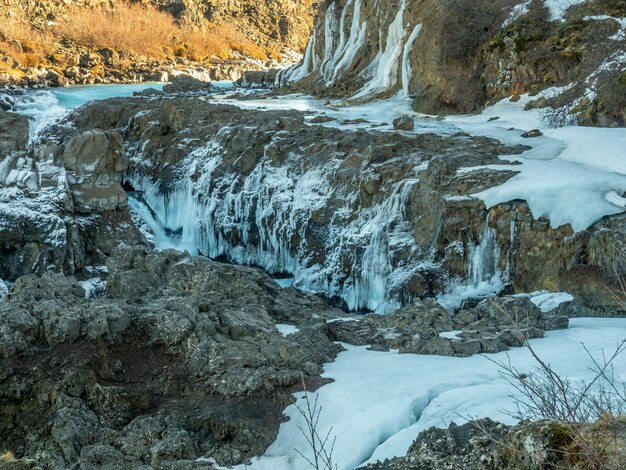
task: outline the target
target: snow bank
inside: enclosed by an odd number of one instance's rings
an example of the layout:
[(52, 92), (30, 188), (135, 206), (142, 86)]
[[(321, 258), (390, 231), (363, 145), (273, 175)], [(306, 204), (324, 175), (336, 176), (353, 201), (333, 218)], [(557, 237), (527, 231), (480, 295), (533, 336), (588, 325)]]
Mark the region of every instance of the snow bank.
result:
[[(493, 165), (489, 168), (515, 171), (519, 173), (504, 184), (476, 194), (490, 207), (517, 199), (526, 200), (535, 218), (547, 217), (554, 228), (569, 223), (575, 231), (584, 230), (603, 217), (623, 212), (624, 208), (606, 196), (611, 193), (622, 194), (626, 191), (626, 130), (569, 126), (553, 129), (544, 127), (541, 110), (524, 111), (524, 107), (532, 98), (525, 94), (519, 102), (513, 103), (507, 99), (503, 100), (476, 116), (457, 116), (447, 118), (449, 122), (473, 135), (484, 135), (498, 139), (509, 145), (528, 145), (533, 147), (521, 155), (502, 158), (516, 164), (510, 165)], [(540, 128), (544, 135), (533, 139), (521, 138), (522, 132)], [(547, 90), (543, 95), (554, 94), (557, 90)], [(493, 122), (488, 119), (498, 117)]]
[[(347, 346), (347, 351), (340, 354), (335, 362), (327, 365), (323, 376), (334, 381), (318, 390), (317, 395), (323, 410), (319, 425), (319, 433), (324, 436), (328, 432), (337, 437), (334, 457), (339, 470), (351, 470), (363, 464), (406, 454), (409, 447), (420, 432), (434, 426), (445, 427), (452, 421), (459, 423), (478, 417), (488, 417), (512, 424), (513, 420), (502, 410), (512, 410), (511, 388), (501, 376), (497, 367), (485, 357), (458, 358), (377, 352), (369, 351), (364, 347)], [(626, 336), (626, 319), (573, 319), (568, 330), (547, 333), (546, 338), (532, 341), (532, 345), (540, 356), (560, 374), (576, 383), (591, 378), (590, 361), (581, 342), (597, 357), (605, 349), (609, 351)], [(285, 413), (290, 419), (281, 425), (277, 439), (263, 457), (254, 460), (249, 469), (300, 470), (308, 466), (295, 449), (307, 453), (307, 447), (299, 430), (304, 424), (295, 406), (290, 406)], [(534, 363), (528, 351), (521, 347), (508, 352), (512, 364), (523, 372), (532, 372)], [(626, 361), (616, 361), (615, 376), (620, 383), (626, 381)], [(493, 359), (506, 360), (507, 356), (503, 353), (489, 357)]]

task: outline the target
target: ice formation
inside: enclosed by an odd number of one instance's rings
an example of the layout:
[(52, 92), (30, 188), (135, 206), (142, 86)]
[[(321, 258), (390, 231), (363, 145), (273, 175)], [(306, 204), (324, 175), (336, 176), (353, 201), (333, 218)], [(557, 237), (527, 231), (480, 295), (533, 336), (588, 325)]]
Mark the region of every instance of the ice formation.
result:
[[(321, 25), (315, 29), (309, 42), (303, 62), (280, 74), (277, 79), (278, 83), (297, 82), (315, 73), (327, 88), (344, 78), (344, 74), (350, 71), (358, 53), (365, 44), (368, 23), (362, 16), (363, 0), (347, 0), (341, 10), (336, 1), (332, 2), (327, 9)], [(409, 59), (412, 48), (421, 30), (421, 25), (416, 25), (410, 31), (405, 19), (408, 0), (401, 0), (398, 10), (387, 28), (379, 30), (379, 38), (380, 50), (369, 65), (360, 74), (366, 81), (365, 85), (350, 99), (357, 100), (373, 99), (383, 93), (401, 90), (404, 96), (408, 96), (409, 84), (411, 76), (411, 67)]]
[[(329, 159), (296, 172), (297, 165), (273, 165), (270, 156), (265, 156), (247, 176), (222, 171), (212, 174), (223, 160), (218, 135), (214, 142), (191, 153), (179, 167), (179, 178), (169, 190), (163, 191), (149, 178), (136, 174), (130, 177), (130, 182), (141, 194), (130, 199), (133, 212), (143, 220), (157, 247), (185, 249), (214, 258), (225, 257), (233, 263), (260, 266), (270, 273), (291, 274), (297, 287), (343, 299), (349, 309), (384, 312), (394, 309), (412, 298), (407, 286), (413, 277), (425, 271), (438, 268), (416, 246), (413, 234), (414, 228), (406, 209), (418, 180), (419, 165), (401, 181), (381, 194), (373, 206), (354, 210), (358, 194), (351, 188), (333, 187), (331, 181), (341, 165), (341, 159)], [(328, 233), (316, 234), (316, 218), (330, 208), (333, 214), (328, 225)], [(408, 253), (405, 261), (399, 263), (397, 253)], [(352, 268), (346, 274), (346, 263)]]
[(385, 42), (384, 49), (381, 48), (371, 65), (366, 70), (372, 74), (371, 78), (362, 89), (357, 92), (352, 99), (359, 99), (364, 97), (373, 96), (379, 93), (392, 89), (396, 86), (398, 80), (399, 64), (404, 49), (403, 42), (405, 37), (404, 20), (404, 15), (406, 7), (406, 0), (402, 0), (399, 10), (389, 27)]
[(508, 275), (500, 267), (500, 249), (496, 237), (496, 231), (485, 223), (478, 243), (470, 244), (468, 256), (467, 279), (453, 279), (445, 294), (439, 295), (437, 299), (440, 304), (449, 309), (455, 309), (460, 308), (466, 299), (481, 297), (496, 294), (504, 287)]

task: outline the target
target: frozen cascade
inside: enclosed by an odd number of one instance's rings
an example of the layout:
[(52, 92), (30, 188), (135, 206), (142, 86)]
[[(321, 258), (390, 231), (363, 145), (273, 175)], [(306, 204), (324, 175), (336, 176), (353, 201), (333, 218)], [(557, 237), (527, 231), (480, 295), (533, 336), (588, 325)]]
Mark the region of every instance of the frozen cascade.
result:
[(409, 88), (412, 71), (410, 61), (410, 54), (414, 44), (418, 37), (422, 29), (422, 25), (418, 23), (415, 27), (404, 46), (403, 50), (402, 61), (402, 89), (404, 97), (409, 98), (410, 96), (410, 90)]
[(458, 309), (466, 299), (486, 296), (498, 293), (505, 286), (506, 273), (501, 272), (499, 265), (500, 255), (500, 250), (497, 240), (496, 230), (489, 227), (486, 221), (477, 244), (470, 244), (468, 252), (467, 280), (454, 282), (445, 294), (438, 296), (437, 301), (448, 309)]
[[(138, 199), (130, 200), (134, 210), (144, 220), (154, 234), (154, 243), (159, 248), (187, 249), (214, 258), (224, 257), (236, 264), (260, 266), (270, 273), (292, 274), (296, 287), (342, 299), (351, 310), (368, 310), (385, 313), (412, 299), (406, 286), (425, 269), (433, 269), (433, 264), (423, 262), (424, 257), (414, 243), (414, 227), (407, 209), (417, 181), (418, 168), (388, 191), (388, 195), (370, 207), (359, 209), (356, 202), (357, 192), (337, 195), (330, 181), (342, 162), (338, 159), (299, 172), (285, 166), (274, 166), (267, 155), (248, 175), (213, 173), (222, 160), (219, 146), (213, 144), (188, 155), (176, 183), (165, 191), (146, 176), (132, 175), (129, 182), (141, 193), (145, 206)], [(327, 233), (316, 234), (316, 217), (329, 210), (331, 197), (335, 205), (339, 200), (342, 207), (334, 208)], [(351, 269), (346, 270), (347, 259)]]
[(398, 13), (389, 27), (386, 39), (384, 50), (380, 50), (373, 62), (373, 77), (367, 84), (352, 97), (352, 99), (357, 99), (378, 94), (394, 88), (398, 81), (398, 77), (400, 61), (403, 51), (403, 43), (405, 36), (404, 19), (404, 15), (406, 7), (406, 0), (402, 0)]
[[(347, 0), (340, 11), (337, 1), (330, 2), (323, 19), (315, 28), (308, 44), (303, 62), (281, 73), (277, 78), (277, 84), (283, 84), (297, 82), (312, 75), (320, 80), (324, 86), (331, 87), (342, 78), (345, 73), (350, 73), (358, 53), (365, 44), (368, 25), (362, 14), (363, 0)], [(351, 99), (356, 100), (371, 99), (385, 92), (400, 89), (404, 97), (409, 97), (409, 84), (412, 72), (410, 61), (411, 50), (422, 29), (422, 24), (415, 25), (412, 30), (408, 30), (409, 25), (405, 24), (407, 0), (402, 0), (399, 5), (399, 9), (389, 25), (380, 29), (378, 35), (379, 52), (360, 75), (368, 81)], [(373, 8), (380, 9), (380, 5), (376, 4)]]

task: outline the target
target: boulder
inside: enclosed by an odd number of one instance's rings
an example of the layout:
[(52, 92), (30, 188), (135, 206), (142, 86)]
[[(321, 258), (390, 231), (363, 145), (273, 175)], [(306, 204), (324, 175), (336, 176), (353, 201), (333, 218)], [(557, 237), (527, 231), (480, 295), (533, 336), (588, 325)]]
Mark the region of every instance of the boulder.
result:
[(128, 203), (128, 198), (121, 185), (123, 176), (128, 167), (128, 160), (125, 154), (122, 139), (119, 133), (112, 131), (91, 130), (81, 133), (70, 140), (66, 146), (63, 155), (63, 159), (75, 205), (77, 211), (86, 213), (122, 210), (126, 208)]
[(406, 131), (410, 131), (414, 129), (415, 124), (414, 119), (407, 115), (403, 115), (393, 121), (393, 125), (394, 129)]
[(174, 76), (171, 82), (163, 87), (163, 92), (171, 94), (178, 93), (201, 92), (208, 92), (211, 88), (210, 82), (206, 82), (188, 75), (183, 74), (181, 75)]
[(6, 111), (0, 108), (0, 158), (13, 151), (25, 150), (27, 148), (29, 136), (29, 122), (27, 117)]

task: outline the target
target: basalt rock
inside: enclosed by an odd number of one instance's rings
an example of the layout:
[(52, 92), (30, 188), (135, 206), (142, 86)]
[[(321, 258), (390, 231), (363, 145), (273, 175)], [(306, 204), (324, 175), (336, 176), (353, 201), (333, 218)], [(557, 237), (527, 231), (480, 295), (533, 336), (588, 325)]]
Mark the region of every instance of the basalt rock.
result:
[[(41, 274), (48, 270), (73, 273), (90, 264), (103, 264), (106, 257), (120, 241), (139, 243), (143, 239), (132, 223), (130, 215), (126, 209), (127, 197), (120, 184), (128, 162), (125, 157), (120, 136), (116, 132), (93, 130), (79, 135), (69, 129), (65, 134), (35, 146), (28, 151), (13, 152), (3, 158), (0, 179), (0, 279), (11, 280), (29, 273)], [(28, 134), (27, 120), (23, 128), (13, 127), (14, 132)], [(8, 140), (0, 140), (0, 146), (7, 142), (14, 148), (14, 141), (10, 136)], [(24, 123), (21, 116), (15, 123)]]
[(74, 137), (66, 144), (63, 156), (63, 160), (74, 202), (75, 210), (82, 213), (87, 213), (124, 210), (127, 206), (127, 196), (121, 185), (122, 179), (128, 167), (128, 160), (125, 154), (121, 136), (114, 131), (104, 131), (95, 130), (82, 133)]
[(203, 91), (206, 92), (210, 90), (211, 84), (188, 75), (183, 74), (174, 77), (171, 82), (163, 87), (163, 91), (166, 93), (176, 93), (199, 92)]
[(29, 123), (26, 117), (6, 111), (0, 108), (0, 157), (4, 158), (9, 153), (13, 151), (22, 151), (26, 149), (28, 143), (29, 129)]
[(372, 345), (377, 350), (397, 349), (403, 353), (430, 354), (462, 357), (480, 353), (495, 353), (522, 346), (526, 340), (543, 337), (544, 331), (567, 328), (569, 322), (567, 317), (562, 316), (555, 312), (543, 313), (526, 297), (502, 297), (484, 300), (475, 307), (466, 309), (453, 314), (434, 302), (416, 302), (386, 316), (372, 315), (350, 320), (332, 321), (328, 325), (330, 335), (333, 339), (358, 345)]
[[(75, 278), (53, 273), (19, 278), (0, 307), (0, 431), (4, 445), (18, 455), (35, 455), (43, 468), (67, 467), (79, 461), (78, 468), (137, 468), (144, 464), (159, 468), (212, 468), (208, 463), (196, 462), (199, 457), (214, 457), (222, 464), (233, 464), (262, 453), (275, 437), (293, 386), (300, 382), (301, 374), (312, 378), (321, 373), (323, 363), (332, 360), (340, 348), (329, 340), (320, 319), (342, 314), (318, 299), (305, 302), (297, 291), (280, 289), (268, 276), (255, 269), (235, 267), (173, 251), (154, 252), (122, 245), (110, 256), (108, 286), (105, 296), (87, 301), (82, 286)], [(283, 337), (274, 325), (285, 318), (292, 303), (300, 312), (289, 317), (300, 325), (298, 333)]]
[(412, 99), (414, 110), (430, 114), (468, 113), (478, 111), (489, 103), (507, 96), (538, 92), (551, 87), (575, 84), (548, 102), (556, 109), (550, 119), (554, 125), (576, 120), (585, 124), (615, 127), (624, 125), (625, 108), (623, 71), (624, 67), (623, 49), (626, 41), (618, 21), (626, 13), (624, 5), (613, 2), (577, 2), (558, 13), (554, 2), (509, 0), (468, 2), (461, 0), (408, 0), (379, 2), (332, 0), (321, 5), (303, 62), (280, 75), (278, 81), (285, 93), (299, 91), (322, 96), (331, 96), (357, 102), (400, 95)]

